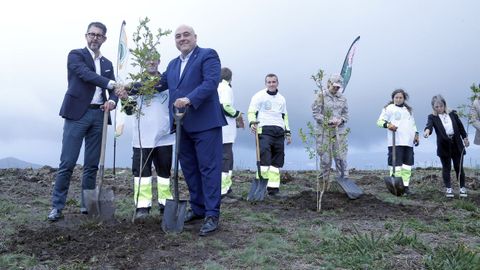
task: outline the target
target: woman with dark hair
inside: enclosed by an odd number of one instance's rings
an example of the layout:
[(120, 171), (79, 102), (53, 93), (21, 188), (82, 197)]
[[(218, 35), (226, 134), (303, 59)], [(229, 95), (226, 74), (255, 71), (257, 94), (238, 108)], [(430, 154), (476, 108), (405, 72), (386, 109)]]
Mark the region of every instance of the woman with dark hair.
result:
[(465, 147), (469, 146), (468, 136), (455, 110), (448, 112), (445, 99), (441, 95), (437, 95), (432, 98), (431, 104), (434, 112), (428, 116), (428, 120), (424, 132), (424, 137), (427, 138), (432, 134), (432, 130), (434, 129), (437, 137), (437, 152), (442, 164), (442, 175), (446, 191), (446, 198), (454, 198), (453, 191), (451, 185), (451, 180), (450, 173), (452, 160), (457, 177), (460, 182), (460, 186), (459, 197), (467, 197), (467, 192), (465, 186), (465, 178), (463, 166), (463, 155), (465, 155)]
[[(414, 163), (414, 156), (413, 145), (418, 146), (419, 142), (419, 138), (412, 111), (412, 109), (406, 102), (410, 96), (402, 89), (397, 89), (391, 93), (391, 100), (383, 109), (377, 122), (377, 126), (388, 129), (387, 135), (388, 141), (388, 163), (391, 176), (393, 172), (393, 166), (395, 166), (395, 173), (394, 177), (401, 177), (405, 188), (405, 194), (411, 194), (409, 184), (412, 172), (412, 167)], [(396, 144), (395, 165), (392, 161), (392, 136), (396, 136)]]

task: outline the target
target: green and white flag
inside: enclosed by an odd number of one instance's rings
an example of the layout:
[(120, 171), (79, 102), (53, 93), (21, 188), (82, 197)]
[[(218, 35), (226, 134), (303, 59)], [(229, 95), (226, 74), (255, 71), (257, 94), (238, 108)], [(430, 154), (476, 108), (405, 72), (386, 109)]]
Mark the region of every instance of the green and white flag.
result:
[[(127, 72), (129, 49), (128, 51), (127, 37), (125, 28), (126, 22), (123, 20), (120, 32), (118, 48), (117, 61), (117, 82), (121, 83), (125, 83), (125, 81), (128, 75), (128, 70)], [(121, 111), (120, 100), (115, 112), (115, 137), (122, 136), (125, 125), (125, 119), (126, 115)]]
[(343, 88), (342, 92), (344, 92), (348, 83), (350, 79), (352, 70), (353, 58), (355, 54), (357, 44), (360, 39), (359, 35), (353, 42), (350, 47), (345, 58), (340, 75), (342, 76), (343, 80)]

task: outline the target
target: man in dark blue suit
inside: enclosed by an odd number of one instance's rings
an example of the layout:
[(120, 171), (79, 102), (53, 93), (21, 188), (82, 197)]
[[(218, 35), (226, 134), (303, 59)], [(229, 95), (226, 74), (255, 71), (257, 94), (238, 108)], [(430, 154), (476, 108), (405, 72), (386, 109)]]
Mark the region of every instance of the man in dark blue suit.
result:
[(182, 54), (170, 62), (160, 82), (162, 89), (170, 89), (170, 108), (176, 107), (180, 109), (187, 108), (183, 121), (179, 156), (180, 162), (190, 193), (190, 203), (191, 209), (186, 213), (185, 222), (189, 222), (198, 219), (205, 219), (199, 234), (203, 236), (217, 230), (219, 221), (221, 197), (222, 142), (222, 127), (227, 123), (220, 104), (217, 90), (220, 79), (221, 64), (216, 50), (197, 47), (197, 37), (192, 27), (181, 24), (175, 32), (175, 40), (177, 48)]
[[(67, 62), (68, 74), (68, 87), (59, 114), (65, 119), (64, 124), (61, 155), (59, 169), (57, 173), (52, 195), (52, 209), (48, 216), (48, 220), (56, 221), (62, 217), (62, 210), (65, 205), (72, 173), (78, 159), (83, 140), (85, 140), (84, 165), (82, 181), (82, 189), (95, 189), (98, 166), (100, 155), (103, 120), (103, 113), (105, 109), (110, 111), (115, 108), (118, 99), (113, 90), (115, 86), (115, 81), (112, 62), (101, 55), (100, 50), (101, 45), (105, 42), (107, 29), (105, 25), (99, 22), (91, 22), (88, 27), (85, 36), (87, 43), (87, 48), (73, 50), (69, 53)], [(81, 212), (87, 214), (82, 195), (81, 206)], [(106, 90), (110, 93), (107, 99)]]

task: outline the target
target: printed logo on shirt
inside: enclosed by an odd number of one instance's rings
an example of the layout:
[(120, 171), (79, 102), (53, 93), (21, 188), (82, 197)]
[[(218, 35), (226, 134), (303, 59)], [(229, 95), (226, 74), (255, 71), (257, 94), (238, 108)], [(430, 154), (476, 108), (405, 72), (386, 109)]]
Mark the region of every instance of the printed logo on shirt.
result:
[(399, 111), (395, 112), (394, 113), (394, 119), (397, 120), (401, 120), (401, 112), (397, 112)]
[(264, 108), (267, 112), (268, 111), (272, 109), (272, 105), (271, 101), (266, 101), (264, 104)]

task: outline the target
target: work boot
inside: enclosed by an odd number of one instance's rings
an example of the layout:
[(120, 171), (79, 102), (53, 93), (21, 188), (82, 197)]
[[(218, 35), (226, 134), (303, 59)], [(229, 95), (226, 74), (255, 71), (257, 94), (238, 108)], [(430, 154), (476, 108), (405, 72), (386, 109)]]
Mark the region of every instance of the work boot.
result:
[(48, 215), (48, 220), (52, 222), (58, 221), (59, 219), (63, 218), (62, 211), (58, 209), (54, 208), (53, 208)]
[(200, 230), (199, 235), (200, 236), (205, 236), (212, 233), (218, 229), (218, 222), (219, 218), (214, 216), (207, 216)]
[(149, 214), (149, 208), (137, 208), (136, 210), (135, 219), (141, 220), (147, 218)]
[(226, 193), (221, 195), (221, 197), (222, 199), (229, 196), (232, 192), (232, 190), (230, 187)]
[(446, 197), (449, 198), (453, 198), (454, 196), (452, 188), (446, 188)]
[(404, 189), (404, 193), (407, 197), (408, 196), (413, 194), (409, 187), (410, 186), (405, 186)]
[(279, 192), (279, 188), (275, 188), (267, 187), (268, 195), (273, 196), (278, 194)]
[(459, 196), (462, 198), (466, 198), (467, 196), (467, 191), (465, 187), (461, 187), (459, 192)]

